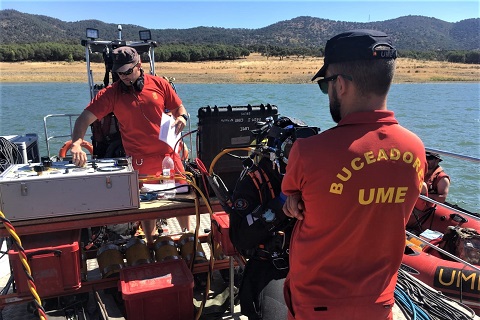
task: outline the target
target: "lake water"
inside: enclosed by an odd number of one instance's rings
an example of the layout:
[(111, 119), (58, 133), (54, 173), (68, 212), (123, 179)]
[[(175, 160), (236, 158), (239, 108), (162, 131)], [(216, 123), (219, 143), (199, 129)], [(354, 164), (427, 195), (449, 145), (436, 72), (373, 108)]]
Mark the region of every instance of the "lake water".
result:
[[(388, 102), (388, 108), (394, 111), (399, 122), (404, 126), (417, 134), (424, 142), (426, 147), (480, 158), (480, 83), (436, 83), (434, 84), (394, 84), (391, 89)], [(186, 84), (176, 83), (177, 90), (192, 118), (193, 130), (196, 125), (196, 117), (198, 108), (207, 106), (246, 105), (272, 104), (277, 106), (280, 114), (297, 118), (312, 126), (317, 126), (324, 130), (335, 125), (331, 119), (328, 107), (328, 97), (322, 94), (316, 84)], [(44, 132), (43, 117), (48, 114), (80, 113), (89, 101), (88, 83), (0, 83), (0, 135), (23, 135), (27, 133), (38, 133), (40, 152), (42, 156), (47, 154)], [(480, 165), (445, 156), (442, 165), (451, 177), (452, 183), (448, 200), (472, 211), (479, 212), (480, 196)], [(48, 125), (49, 135), (69, 134), (67, 123), (57, 123), (53, 121)], [(67, 138), (56, 141), (51, 141), (50, 150), (55, 154)]]

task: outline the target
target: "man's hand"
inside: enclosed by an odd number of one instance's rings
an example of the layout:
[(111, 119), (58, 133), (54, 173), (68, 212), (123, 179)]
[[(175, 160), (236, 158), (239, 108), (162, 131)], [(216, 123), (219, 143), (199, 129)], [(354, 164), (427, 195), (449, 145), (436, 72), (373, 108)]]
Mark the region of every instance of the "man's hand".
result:
[(175, 132), (177, 135), (180, 134), (185, 127), (186, 125), (186, 119), (180, 116), (176, 118), (175, 117), (175, 121), (173, 125), (171, 125), (175, 127)]
[(305, 208), (304, 206), (304, 202), (303, 201), (300, 193), (296, 193), (298, 194), (289, 195), (286, 200), (283, 206), (283, 212), (284, 212), (286, 216), (300, 220), (303, 220), (304, 218), (303, 212)]
[(82, 167), (86, 165), (87, 161), (87, 155), (82, 149), (80, 142), (73, 144), (71, 150), (70, 150), (72, 157), (72, 163), (79, 167)]
[(85, 135), (86, 131), (90, 124), (97, 120), (96, 116), (88, 110), (84, 110), (77, 119), (75, 123), (72, 135), (72, 141), (73, 143), (70, 152), (72, 156), (72, 163), (80, 167), (84, 167), (87, 161), (87, 157), (86, 153), (82, 149), (81, 144)]

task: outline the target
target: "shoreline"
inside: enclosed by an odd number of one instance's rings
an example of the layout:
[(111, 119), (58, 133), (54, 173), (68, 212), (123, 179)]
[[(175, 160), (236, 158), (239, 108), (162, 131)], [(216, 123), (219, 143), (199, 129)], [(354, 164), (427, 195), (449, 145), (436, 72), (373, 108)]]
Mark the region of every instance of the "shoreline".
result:
[[(276, 57), (267, 58), (255, 52), (248, 57), (235, 60), (196, 62), (155, 62), (155, 70), (157, 75), (170, 77), (174, 78), (176, 83), (279, 83), (289, 83), (294, 84), (311, 83), (310, 79), (323, 64), (323, 58), (307, 57), (288, 57), (281, 60)], [(86, 62), (0, 62), (0, 83), (9, 82), (71, 82), (88, 83)], [(403, 58), (397, 59), (397, 65), (394, 83), (454, 82), (480, 82), (480, 65), (418, 60)], [(105, 71), (104, 63), (91, 63), (90, 65), (95, 83), (102, 83)], [(145, 62), (141, 64), (147, 73), (149, 70), (149, 64)]]

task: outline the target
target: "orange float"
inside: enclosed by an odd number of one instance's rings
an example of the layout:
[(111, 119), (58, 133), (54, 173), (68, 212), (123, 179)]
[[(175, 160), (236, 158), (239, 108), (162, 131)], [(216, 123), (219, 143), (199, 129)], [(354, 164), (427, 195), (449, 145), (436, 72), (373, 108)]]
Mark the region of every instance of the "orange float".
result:
[[(65, 158), (67, 153), (72, 147), (73, 143), (72, 140), (67, 140), (61, 148), (60, 148), (58, 156), (61, 158)], [(83, 140), (81, 144), (81, 147), (87, 149), (90, 154), (92, 155), (93, 153), (93, 145), (87, 141)]]

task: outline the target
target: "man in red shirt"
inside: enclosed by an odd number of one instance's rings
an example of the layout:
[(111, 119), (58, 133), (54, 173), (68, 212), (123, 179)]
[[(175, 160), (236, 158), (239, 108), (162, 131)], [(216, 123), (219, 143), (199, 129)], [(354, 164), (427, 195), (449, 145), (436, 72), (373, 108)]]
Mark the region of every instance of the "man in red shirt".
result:
[[(159, 140), (160, 127), (162, 115), (169, 110), (175, 118), (174, 126), (177, 134), (181, 132), (185, 126), (188, 119), (187, 112), (180, 99), (167, 80), (153, 75), (145, 74), (141, 66), (140, 57), (135, 49), (131, 47), (125, 46), (113, 50), (113, 66), (112, 71), (119, 75), (120, 80), (99, 92), (77, 119), (73, 130), (71, 154), (73, 163), (78, 166), (84, 166), (88, 158), (80, 147), (87, 129), (95, 120), (100, 119), (113, 112), (119, 121), (119, 126), (126, 155), (132, 157), (133, 167), (138, 170), (140, 175), (154, 175), (162, 170), (162, 161), (167, 152), (174, 159), (176, 172), (185, 172), (179, 155), (164, 141)], [(142, 221), (142, 226), (148, 243), (152, 243), (156, 225), (155, 220)], [(188, 217), (178, 217), (179, 223), (182, 229), (189, 229)]]
[(420, 192), (426, 168), (424, 145), (416, 135), (399, 125), (392, 111), (387, 110), (387, 95), (394, 75), (396, 51), (386, 33), (372, 30), (354, 30), (337, 35), (326, 43), (324, 65), (312, 79), (317, 81), (323, 93), (328, 94), (332, 118), (338, 125), (315, 136), (296, 140), (291, 149), (281, 190), (288, 196), (284, 208), (285, 215), (299, 219), (295, 225), (290, 246), (290, 270), (284, 286), (285, 299), (289, 310), (289, 319), (349, 319), (391, 319), (395, 285), (405, 246), (405, 226)]

